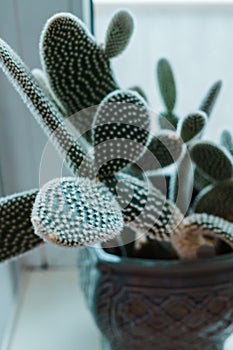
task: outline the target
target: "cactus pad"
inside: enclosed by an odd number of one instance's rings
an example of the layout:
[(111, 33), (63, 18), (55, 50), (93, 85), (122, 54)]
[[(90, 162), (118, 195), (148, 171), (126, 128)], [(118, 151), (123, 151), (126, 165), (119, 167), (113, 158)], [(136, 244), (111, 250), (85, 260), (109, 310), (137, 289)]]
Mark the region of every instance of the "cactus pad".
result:
[(168, 112), (172, 112), (175, 106), (176, 100), (176, 89), (174, 76), (169, 61), (164, 58), (163, 58), (159, 60), (157, 67), (157, 72), (158, 80), (161, 96)]
[(81, 146), (73, 137), (66, 127), (62, 116), (52, 102), (48, 99), (35, 79), (19, 57), (3, 40), (0, 40), (0, 65), (4, 72), (12, 83), (40, 125), (62, 155), (66, 160), (68, 165), (76, 175), (82, 163), (82, 174), (89, 175), (93, 166)]
[(221, 181), (232, 177), (232, 160), (231, 156), (228, 152), (214, 144), (215, 143), (205, 142), (198, 142), (193, 145), (190, 150), (190, 154), (192, 159), (199, 168), (205, 173), (207, 177), (216, 181)]
[(182, 221), (183, 217), (178, 208), (163, 195), (160, 191), (156, 189), (148, 182), (139, 180), (128, 175), (122, 173), (109, 179), (105, 179), (107, 187), (115, 196), (122, 209), (122, 211), (126, 225), (140, 234), (145, 234), (154, 239), (163, 240), (169, 240), (172, 233), (177, 225)]
[(109, 240), (119, 234), (123, 228), (123, 218), (118, 204), (111, 193), (103, 184), (92, 181), (85, 178), (64, 178), (52, 180), (42, 188), (38, 194), (33, 208), (32, 221), (35, 228), (35, 232), (45, 240), (59, 245), (71, 247), (92, 245), (92, 244)]
[(102, 102), (97, 111), (93, 126), (93, 138), (96, 166), (99, 171), (100, 176), (110, 176), (117, 172), (126, 166), (128, 163), (136, 161), (146, 149), (149, 137), (150, 125), (150, 114), (144, 101), (138, 94), (131, 91), (126, 91), (116, 90), (105, 98)]
[(222, 146), (224, 146), (231, 154), (233, 157), (233, 140), (232, 136), (230, 132), (226, 130), (224, 130), (221, 135), (221, 142)]
[(0, 262), (15, 258), (35, 248), (44, 242), (43, 240), (34, 234), (34, 230), (30, 220), (31, 213), (32, 209), (38, 190), (32, 190), (27, 192), (26, 192), (1, 198), (0, 201)]
[(134, 22), (132, 17), (129, 12), (124, 10), (120, 10), (115, 13), (110, 21), (106, 34), (105, 45), (104, 49), (105, 53), (108, 58), (112, 58), (117, 56), (122, 53), (128, 44), (134, 29)]
[(222, 85), (222, 81), (217, 81), (212, 85), (208, 91), (199, 108), (199, 109), (207, 114), (207, 116), (211, 116), (210, 115), (216, 102), (218, 96), (221, 90)]
[(207, 121), (207, 114), (201, 111), (197, 112), (192, 114), (190, 114), (181, 121), (179, 127), (180, 131), (180, 135), (182, 139), (185, 143), (189, 142), (200, 135), (203, 131), (206, 125)]
[(228, 221), (233, 222), (233, 180), (231, 179), (219, 183), (214, 186), (209, 186), (199, 193), (195, 201), (193, 210), (197, 213), (205, 213), (210, 214), (221, 217)]
[(49, 19), (42, 33), (40, 44), (40, 48), (42, 65), (47, 75), (52, 89), (67, 111), (69, 115), (73, 114), (83, 109), (93, 106), (98, 105), (103, 98), (109, 93), (117, 88), (117, 84), (114, 80), (109, 60), (103, 48), (97, 44), (95, 39), (89, 32), (85, 25), (76, 17), (68, 13), (60, 13)]

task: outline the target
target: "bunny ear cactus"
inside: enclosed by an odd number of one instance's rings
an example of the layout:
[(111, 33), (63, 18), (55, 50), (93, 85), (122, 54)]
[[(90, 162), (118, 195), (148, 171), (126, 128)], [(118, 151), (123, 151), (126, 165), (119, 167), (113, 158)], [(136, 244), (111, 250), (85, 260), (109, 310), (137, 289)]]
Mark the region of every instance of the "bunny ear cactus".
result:
[(212, 111), (218, 97), (222, 87), (222, 81), (220, 80), (216, 82), (209, 88), (209, 89), (199, 108), (199, 110), (200, 110), (206, 113), (208, 117), (209, 117)]
[(167, 200), (163, 194), (149, 183), (145, 181), (142, 181), (126, 174), (121, 173), (113, 177), (105, 178), (104, 181), (106, 185), (116, 198), (122, 209), (125, 224), (139, 233), (145, 234), (154, 239), (165, 240), (169, 240), (171, 232), (172, 232), (178, 222), (182, 221), (183, 216), (173, 203)]
[(203, 189), (196, 198), (193, 208), (194, 212), (200, 213), (204, 212), (210, 214), (217, 215), (230, 221), (233, 220), (232, 200), (233, 198), (233, 183), (232, 179), (233, 173), (233, 159), (231, 155), (227, 150), (209, 142), (199, 142), (193, 145), (190, 152), (192, 158), (197, 166), (198, 170), (204, 174), (205, 178), (210, 180), (213, 184)]
[(147, 106), (142, 98), (138, 94), (131, 91), (126, 91), (116, 90), (105, 98), (100, 105), (96, 114), (93, 125), (93, 139), (95, 155), (96, 168), (98, 169), (100, 177), (109, 177), (125, 167), (128, 163), (136, 161), (145, 151), (149, 140), (150, 122), (150, 114)]
[(162, 129), (171, 129), (173, 130), (177, 128), (178, 121), (178, 117), (173, 113), (175, 107), (176, 101), (176, 88), (174, 76), (171, 66), (168, 60), (164, 58), (159, 60), (157, 67), (157, 71), (158, 83), (161, 95), (166, 108), (166, 112), (159, 114), (159, 124)]
[(119, 234), (123, 228), (123, 220), (119, 205), (109, 191), (103, 184), (92, 181), (86, 178), (63, 178), (50, 181), (41, 189), (36, 198), (32, 214), (32, 220), (36, 233), (45, 240), (56, 244), (69, 247), (84, 246), (90, 245), (99, 242), (103, 242), (111, 239)]
[(0, 199), (0, 262), (15, 258), (37, 247), (43, 243), (43, 240), (34, 234), (34, 232), (30, 217), (32, 209), (38, 190), (30, 190), (32, 191), (24, 192), (19, 194), (13, 195), (6, 197)]
[(76, 141), (65, 124), (62, 116), (56, 107), (48, 98), (42, 90), (40, 86), (28, 69), (16, 53), (2, 40), (0, 40), (0, 66), (14, 86), (25, 103), (54, 145), (65, 159), (68, 165), (76, 175), (78, 173), (84, 175), (91, 176), (93, 165), (91, 160), (87, 155), (85, 151), (78, 141)]
[[(86, 137), (90, 140), (90, 131), (94, 114), (94, 110), (88, 110), (89, 107), (98, 105), (107, 94), (108, 94), (119, 87), (113, 75), (110, 62), (110, 58), (122, 52), (127, 45), (133, 30), (133, 20), (131, 15), (126, 11), (120, 11), (114, 15), (109, 25), (105, 45), (98, 45), (95, 39), (90, 33), (84, 24), (76, 17), (68, 13), (63, 13), (55, 15), (47, 22), (41, 36), (40, 44), (41, 62), (53, 92), (64, 107), (68, 115), (72, 115), (77, 113), (71, 121), (80, 130), (81, 134), (86, 133)], [(81, 114), (77, 112), (84, 110)]]
[(221, 148), (213, 143), (205, 141), (195, 143), (190, 150), (190, 155), (197, 166), (201, 171), (205, 173), (206, 177), (213, 181), (222, 181), (228, 179), (232, 177), (232, 157), (225, 149)]
[(193, 206), (193, 210), (197, 213), (201, 213), (206, 212), (204, 213), (210, 214), (221, 217), (228, 221), (233, 222), (233, 205), (232, 207), (233, 199), (233, 180), (229, 179), (221, 182), (214, 185), (210, 185), (203, 189), (196, 198)]
[(116, 198), (121, 207), (124, 218), (125, 224), (136, 231), (139, 234), (144, 234), (152, 239), (160, 241), (170, 241), (181, 259), (193, 259), (197, 258), (199, 248), (209, 243), (209, 239), (212, 239), (214, 245), (214, 239), (220, 239), (224, 241), (233, 248), (233, 226), (231, 223), (213, 215), (201, 214), (194, 214), (185, 218), (179, 209), (160, 192), (148, 183), (139, 180), (126, 174), (120, 174), (111, 178), (105, 179), (106, 185)]
[(226, 148), (230, 153), (233, 157), (233, 140), (232, 136), (230, 132), (226, 130), (224, 130), (221, 135), (221, 142), (222, 146)]
[(180, 136), (183, 141), (183, 142), (188, 143), (192, 141), (196, 138), (200, 137), (207, 123), (207, 114), (201, 111), (197, 111), (197, 112), (187, 115), (179, 124), (179, 132)]
[(124, 10), (120, 10), (114, 14), (108, 26), (106, 34), (104, 50), (106, 56), (110, 59), (117, 56), (123, 52), (127, 46), (133, 33), (134, 27), (134, 22), (132, 17), (128, 12)]

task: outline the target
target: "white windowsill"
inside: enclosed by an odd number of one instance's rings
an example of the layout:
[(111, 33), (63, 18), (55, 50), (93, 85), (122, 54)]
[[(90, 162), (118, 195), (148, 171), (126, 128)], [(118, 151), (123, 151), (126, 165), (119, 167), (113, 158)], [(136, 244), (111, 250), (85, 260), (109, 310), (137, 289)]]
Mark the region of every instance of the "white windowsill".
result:
[(9, 342), (3, 350), (31, 350), (65, 350), (101, 350), (100, 333), (95, 325), (91, 315), (86, 306), (83, 295), (78, 284), (78, 273), (77, 269), (58, 269), (54, 270), (51, 269), (47, 270), (43, 270), (25, 271), (23, 279), (23, 286), (14, 322), (11, 328), (11, 335), (7, 337)]

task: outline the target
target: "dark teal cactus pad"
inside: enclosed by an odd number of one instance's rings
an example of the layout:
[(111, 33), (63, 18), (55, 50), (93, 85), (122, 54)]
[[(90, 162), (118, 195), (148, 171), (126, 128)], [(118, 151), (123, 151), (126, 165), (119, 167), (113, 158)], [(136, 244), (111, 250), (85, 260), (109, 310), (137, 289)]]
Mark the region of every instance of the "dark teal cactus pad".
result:
[(218, 80), (220, 81), (215, 82), (209, 89), (200, 106), (199, 105), (199, 109), (207, 114), (209, 117), (215, 105), (217, 99), (221, 90), (222, 85), (222, 81)]
[(116, 90), (107, 96), (101, 103), (96, 114), (93, 125), (93, 141), (94, 147), (96, 168), (97, 168), (101, 177), (106, 176), (110, 176), (122, 169), (128, 164), (136, 161), (146, 150), (146, 146), (149, 140), (150, 126), (150, 113), (144, 99), (142, 99), (140, 95), (132, 91), (128, 91)]
[(103, 242), (115, 237), (123, 230), (123, 220), (120, 208), (113, 196), (103, 184), (92, 181), (86, 178), (63, 178), (53, 180), (49, 182), (41, 189), (36, 198), (32, 214), (32, 221), (35, 229), (35, 233), (47, 241), (60, 245), (71, 247), (92, 245), (97, 242)]
[(37, 194), (38, 190), (29, 191), (6, 197), (0, 199), (0, 263), (6, 260), (15, 258), (37, 247), (43, 243), (43, 240), (34, 234), (34, 230), (30, 218), (34, 201)]
[(222, 146), (224, 146), (231, 154), (233, 157), (233, 139), (231, 134), (228, 130), (224, 130), (221, 135), (221, 142)]
[(127, 46), (131, 37), (133, 33), (134, 28), (134, 24), (133, 17), (129, 13), (129, 12), (124, 10), (120, 10), (115, 13), (112, 18), (107, 29), (105, 41), (105, 45), (104, 49), (105, 53), (108, 58), (112, 58), (117, 56), (123, 52)]
[(232, 163), (232, 157), (225, 149), (221, 148), (213, 143), (205, 141), (195, 143), (190, 150), (190, 155), (195, 164), (207, 175), (205, 176), (209, 178), (216, 181), (222, 181), (228, 179), (232, 177), (233, 170)]
[(167, 111), (171, 113), (174, 109), (176, 101), (176, 88), (174, 76), (171, 66), (168, 60), (164, 58), (163, 58), (159, 60), (157, 67), (157, 74), (158, 80), (161, 96), (163, 100), (166, 107)]
[(133, 20), (130, 14), (126, 11), (120, 11), (115, 14), (110, 22), (107, 32), (106, 42), (106, 46), (99, 45), (84, 24), (76, 17), (68, 13), (63, 13), (53, 16), (46, 24), (41, 36), (40, 47), (42, 65), (53, 91), (66, 110), (68, 115), (73, 115), (71, 121), (80, 132), (90, 141), (92, 121), (94, 116), (95, 110), (93, 107), (99, 104), (106, 95), (119, 87), (115, 79), (111, 67), (109, 58), (120, 53), (127, 45), (133, 30)]
[(114, 80), (109, 60), (105, 53), (103, 47), (99, 46), (95, 40), (81, 20), (69, 13), (62, 13), (54, 16), (47, 22), (41, 36), (40, 47), (42, 66), (47, 75), (51, 87), (54, 92), (67, 111), (69, 115), (89, 107), (97, 105), (106, 95), (117, 88), (117, 84)]
[(180, 121), (179, 129), (180, 137), (182, 138), (183, 142), (187, 143), (191, 141), (195, 138), (196, 138), (202, 134), (205, 127), (207, 123), (207, 117), (206, 113), (201, 111), (197, 111), (197, 112), (190, 114)]
[(223, 218), (233, 223), (233, 180), (231, 179), (219, 183), (213, 186), (209, 186), (200, 192), (195, 201), (193, 209), (196, 213), (205, 213), (215, 215)]

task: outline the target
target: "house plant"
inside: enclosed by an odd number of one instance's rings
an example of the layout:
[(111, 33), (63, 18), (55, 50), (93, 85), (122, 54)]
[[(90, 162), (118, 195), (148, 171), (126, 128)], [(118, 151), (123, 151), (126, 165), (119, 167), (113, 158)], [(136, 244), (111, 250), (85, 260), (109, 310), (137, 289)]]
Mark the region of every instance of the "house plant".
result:
[[(221, 216), (211, 210), (185, 214), (181, 201), (174, 202), (179, 197), (179, 187), (184, 188), (194, 176), (193, 163), (197, 164), (200, 179), (214, 182), (213, 186), (221, 194), (221, 181), (225, 181), (224, 194), (232, 190), (232, 156), (229, 150), (219, 150), (218, 146), (212, 145), (214, 158), (224, 164), (224, 175), (219, 175), (219, 162), (208, 171), (204, 165), (209, 156), (209, 145), (201, 144), (200, 138), (220, 88), (219, 82), (211, 88), (199, 110), (179, 121), (173, 111), (175, 103), (175, 84), (170, 65), (166, 60), (159, 61), (158, 72), (161, 91), (167, 111), (160, 116), (160, 123), (164, 130), (155, 135), (151, 131), (151, 111), (140, 88), (121, 89), (115, 79), (109, 61), (122, 52), (127, 45), (133, 30), (133, 19), (127, 11), (120, 11), (113, 16), (108, 27), (104, 45), (98, 45), (80, 20), (70, 14), (57, 14), (47, 22), (41, 36), (40, 47), (42, 70), (29, 70), (22, 61), (4, 41), (0, 41), (0, 65), (73, 172), (74, 177), (53, 180), (41, 188), (1, 199), (0, 206), (0, 261), (4, 261), (24, 253), (47, 241), (67, 247), (81, 247), (103, 242), (110, 242), (104, 247), (88, 248), (82, 251), (80, 265), (83, 288), (100, 328), (111, 344), (112, 349), (139, 349), (143, 346), (147, 349), (169, 349), (175, 346), (181, 349), (220, 349), (225, 339), (231, 332), (232, 297), (230, 284), (232, 256), (212, 257), (217, 253), (230, 251), (233, 244), (232, 210), (230, 205), (222, 205)], [(173, 201), (151, 184), (150, 177), (173, 163), (177, 164), (178, 170), (169, 175), (169, 187), (173, 189)], [(120, 235), (124, 226), (134, 230), (138, 236), (137, 245), (130, 243), (114, 248), (121, 240)], [(64, 119), (71, 115), (71, 123), (80, 130), (80, 137), (75, 138)], [(231, 137), (225, 135), (222, 146), (231, 143)], [(197, 147), (201, 147), (202, 157), (195, 157)], [(180, 170), (183, 175), (182, 186), (178, 186)], [(201, 199), (197, 194), (194, 209), (198, 207)], [(199, 259), (206, 254), (209, 261)]]

